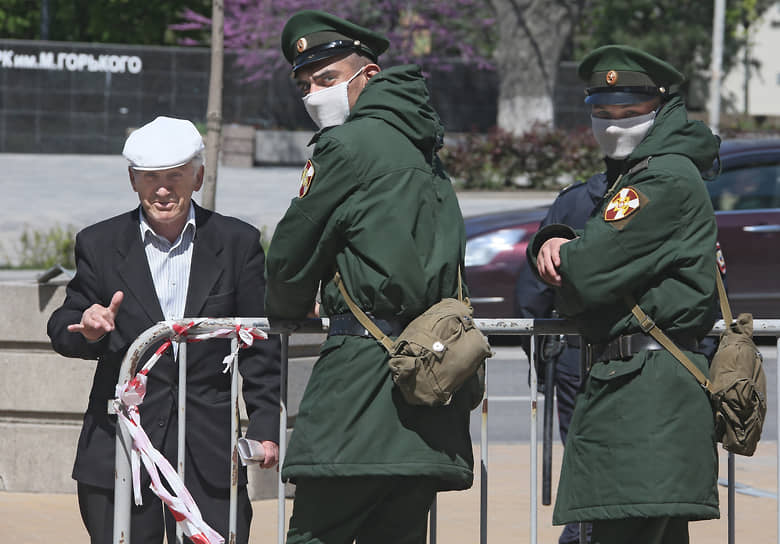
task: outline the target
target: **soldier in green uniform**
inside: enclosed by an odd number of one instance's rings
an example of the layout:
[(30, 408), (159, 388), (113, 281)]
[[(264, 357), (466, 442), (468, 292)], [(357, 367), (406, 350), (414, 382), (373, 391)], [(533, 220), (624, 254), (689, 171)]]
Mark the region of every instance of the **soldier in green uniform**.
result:
[(576, 403), (567, 442), (553, 519), (556, 524), (593, 520), (592, 542), (600, 544), (688, 543), (688, 521), (719, 517), (717, 486), (718, 465), (712, 412), (706, 392), (676, 358), (644, 332), (631, 310), (636, 302), (707, 375), (707, 358), (692, 351), (714, 323), (716, 221), (700, 171), (709, 169), (718, 153), (719, 141), (703, 123), (689, 121), (682, 99), (671, 90), (684, 79), (671, 65), (640, 50), (610, 44), (588, 54), (579, 65), (579, 76), (587, 82), (587, 103), (591, 104), (593, 132), (607, 158), (610, 188), (581, 232), (562, 225), (547, 225), (529, 242), (528, 257), (541, 279), (557, 289), (559, 311), (576, 321), (582, 335), (592, 346), (592, 367)]
[(474, 478), (468, 413), (475, 400), (465, 386), (448, 405), (433, 408), (408, 405), (391, 381), (386, 350), (355, 320), (332, 278), (338, 269), (351, 298), (392, 338), (411, 320), (444, 297), (456, 296), (465, 248), (464, 225), (454, 190), (436, 154), (443, 141), (443, 127), (430, 103), (426, 85), (418, 66), (399, 66), (381, 71), (376, 59), (389, 46), (388, 40), (375, 32), (320, 11), (302, 11), (290, 17), (282, 33), (282, 47), (307, 110), (320, 129), (314, 136), (314, 153), (303, 169), (300, 191), (274, 232), (266, 263), (267, 283), (266, 312), (271, 318), (302, 319), (312, 311), (319, 286), (322, 312), (330, 318), (330, 330), (304, 394), (281, 476), (296, 483), (296, 498), (287, 543), (424, 543), (428, 510), (437, 491), (469, 488)]

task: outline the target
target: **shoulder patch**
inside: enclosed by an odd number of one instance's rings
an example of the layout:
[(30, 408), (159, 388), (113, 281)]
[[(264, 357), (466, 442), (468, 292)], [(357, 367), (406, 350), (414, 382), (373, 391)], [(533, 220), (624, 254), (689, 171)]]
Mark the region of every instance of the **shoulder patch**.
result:
[(726, 275), (726, 264), (724, 256), (720, 246), (719, 241), (716, 241), (716, 261), (718, 265), (721, 275)]
[(311, 160), (309, 159), (306, 164), (302, 172), (301, 177), (301, 183), (299, 191), (299, 198), (303, 198), (309, 191), (314, 180), (315, 174), (314, 166)]
[(604, 211), (604, 220), (608, 222), (621, 220), (631, 215), (640, 208), (640, 197), (636, 189), (630, 186), (621, 189), (611, 200)]

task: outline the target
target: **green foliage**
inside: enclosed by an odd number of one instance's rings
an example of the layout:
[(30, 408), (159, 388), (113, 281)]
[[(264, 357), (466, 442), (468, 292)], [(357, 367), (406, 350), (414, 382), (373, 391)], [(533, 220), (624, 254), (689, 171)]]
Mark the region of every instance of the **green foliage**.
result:
[(494, 129), (487, 134), (468, 134), (453, 145), (448, 145), (441, 151), (442, 160), (449, 174), (465, 189), (491, 189), (512, 188), (518, 185), (529, 185), (535, 188), (556, 189), (577, 180), (582, 180), (603, 169), (602, 155), (588, 127), (568, 131), (560, 129), (551, 129), (543, 125), (535, 125), (531, 130), (519, 136), (500, 129)]
[(20, 238), (17, 254), (17, 264), (12, 268), (29, 269), (47, 269), (57, 264), (70, 269), (75, 269), (75, 260), (74, 251), (76, 230), (73, 226), (62, 227), (58, 225), (46, 231), (33, 230), (25, 229)]
[[(38, 3), (30, 0), (4, 0), (0, 6), (0, 36), (7, 38), (25, 38), (32, 33), (36, 32), (35, 25), (39, 23), (39, 12), (36, 11)], [(30, 16), (31, 11), (35, 12), (37, 17)]]
[[(176, 37), (167, 27), (180, 19), (180, 15), (187, 7), (209, 13), (211, 9), (211, 0), (161, 0), (153, 1), (115, 0), (74, 0), (69, 2), (49, 0), (49, 39), (60, 41), (94, 42), (128, 44), (163, 45), (172, 45), (176, 43)], [(41, 39), (41, 0), (4, 0), (0, 4), (0, 36), (5, 38), (28, 39)]]
[[(580, 59), (591, 49), (608, 44), (624, 44), (640, 48), (669, 62), (684, 74), (689, 80), (683, 85), (683, 92), (687, 92), (690, 81), (709, 69), (711, 56), (714, 3), (708, 0), (596, 0), (591, 3), (590, 9), (585, 10), (574, 35), (574, 59)], [(737, 53), (748, 37), (739, 25), (748, 26), (775, 0), (740, 0), (727, 3), (724, 34), (724, 71), (728, 71), (738, 60)]]

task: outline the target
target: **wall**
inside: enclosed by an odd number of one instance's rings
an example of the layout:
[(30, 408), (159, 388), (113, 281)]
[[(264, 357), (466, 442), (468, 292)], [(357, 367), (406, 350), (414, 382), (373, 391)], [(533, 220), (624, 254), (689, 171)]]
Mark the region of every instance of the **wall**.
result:
[[(128, 129), (142, 125), (158, 115), (185, 117), (204, 126), (208, 95), (210, 54), (208, 48), (186, 47), (161, 47), (16, 40), (0, 40), (0, 152), (113, 154), (121, 151)], [(223, 96), (223, 119), (225, 124), (248, 125), (261, 130), (293, 130), (311, 134), (315, 128), (302, 106), (287, 69), (283, 68), (269, 81), (248, 82), (232, 55), (226, 54)], [(477, 71), (456, 63), (449, 69), (426, 73), (432, 103), (439, 113), (447, 133), (488, 130), (496, 124), (498, 75), (495, 71)], [(566, 126), (589, 121), (583, 115), (581, 83), (576, 79), (575, 63), (562, 63), (556, 94), (556, 124)]]
[[(70, 477), (83, 413), (86, 407), (96, 362), (61, 357), (51, 349), (46, 332), (47, 317), (64, 301), (65, 288), (62, 280), (39, 286), (34, 280), (36, 273), (0, 271), (0, 365), (0, 434), (3, 438), (3, 445), (0, 449), (0, 491), (20, 492), (74, 493), (77, 485)], [(291, 360), (288, 392), (288, 412), (293, 422), (322, 335), (294, 335), (291, 344)], [(277, 497), (277, 470), (263, 471), (250, 466), (250, 495), (252, 499)], [(241, 402), (242, 416), (246, 412)]]
[[(748, 83), (748, 112), (744, 108), (745, 69), (743, 64), (737, 64), (724, 79), (722, 93), (726, 112), (737, 113), (746, 113), (752, 116), (780, 116), (780, 57), (778, 53), (780, 49), (780, 2), (776, 2), (749, 28), (751, 46), (748, 54), (758, 63), (756, 67), (751, 68)], [(744, 58), (744, 51), (741, 51), (736, 58)]]

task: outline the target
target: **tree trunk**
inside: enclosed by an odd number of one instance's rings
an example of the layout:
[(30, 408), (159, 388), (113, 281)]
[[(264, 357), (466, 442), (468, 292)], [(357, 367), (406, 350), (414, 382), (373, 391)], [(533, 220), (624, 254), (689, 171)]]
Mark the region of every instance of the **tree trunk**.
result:
[(552, 126), (554, 118), (554, 91), (561, 54), (580, 16), (585, 0), (491, 0), (498, 22), (499, 39), (495, 54), (500, 77), (497, 124), (501, 128), (520, 135), (537, 122)]
[(224, 0), (213, 0), (212, 9), (211, 66), (207, 112), (207, 129), (206, 152), (205, 175), (203, 187), (202, 204), (207, 209), (214, 210), (221, 131), (222, 127), (223, 56), (224, 20)]

